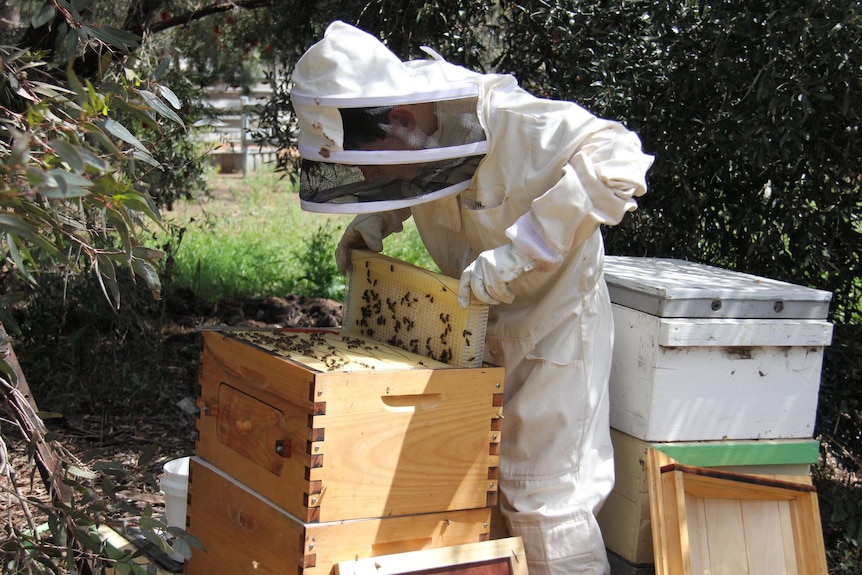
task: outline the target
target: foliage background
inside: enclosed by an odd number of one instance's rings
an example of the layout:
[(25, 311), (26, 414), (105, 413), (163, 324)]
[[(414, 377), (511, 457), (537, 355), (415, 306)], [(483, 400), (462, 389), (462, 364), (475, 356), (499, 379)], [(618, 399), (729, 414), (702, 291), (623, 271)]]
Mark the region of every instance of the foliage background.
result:
[[(136, 193), (123, 195), (110, 206), (133, 215), (142, 193), (159, 208), (202, 192), (203, 165), (186, 129), (197, 117), (195, 91), (216, 80), (239, 86), (263, 73), (276, 89), (263, 117), (270, 138), (288, 150), (295, 136), (288, 96), (291, 65), (333, 18), (343, 19), (380, 36), (401, 57), (421, 57), (419, 46), (427, 43), (449, 59), (475, 69), (511, 73), (536, 95), (576, 100), (598, 115), (619, 119), (640, 134), (646, 150), (657, 157), (649, 176), (650, 191), (633, 215), (605, 233), (609, 253), (682, 258), (832, 291), (830, 319), (835, 325), (834, 343), (826, 351), (816, 432), (824, 447), (824, 460), (838, 463), (839, 477), (824, 465), (817, 476), (833, 572), (859, 573), (858, 547), (862, 536), (862, 504), (858, 475), (862, 453), (862, 281), (860, 277), (862, 156), (859, 152), (862, 10), (858, 1), (769, 0), (658, 3), (641, 0), (431, 1), (249, 0), (230, 3), (163, 0), (132, 2), (33, 0), (7, 3), (2, 12), (6, 22), (35, 23), (30, 30), (13, 29), (2, 36), (25, 52), (5, 52), (1, 95), (6, 130), (11, 117), (22, 131), (29, 103), (16, 94), (18, 73), (32, 61), (45, 61), (43, 82), (70, 87), (69, 67), (93, 88), (57, 105), (87, 109), (107, 95), (117, 104), (115, 119), (133, 131), (160, 168), (134, 160), (131, 147), (91, 148), (98, 158), (77, 176)], [(6, 296), (33, 287), (13, 274), (27, 269), (41, 280), (46, 298), (60, 298), (71, 268), (91, 271), (112, 294), (142, 291), (101, 272), (112, 265), (137, 264), (147, 285), (154, 286), (150, 266), (170, 283), (170, 260), (156, 257), (179, 247), (173, 235), (161, 236), (155, 251), (144, 250), (134, 233), (134, 217), (110, 234), (100, 234), (105, 207), (84, 192), (78, 202), (55, 202), (57, 221), (84, 221), (91, 257), (68, 257), (68, 245), (81, 240), (47, 218), (35, 224), (42, 231), (32, 243), (4, 219)], [(141, 100), (135, 78), (148, 79), (166, 59), (172, 63), (161, 79), (182, 101), (182, 129)], [(0, 157), (7, 167), (14, 164), (50, 188), (36, 171), (73, 170), (74, 156), (60, 143), (51, 154), (33, 153), (29, 166), (14, 157), (11, 132), (5, 131)], [(48, 122), (31, 123), (29, 132), (78, 146), (88, 125), (68, 112), (65, 132)], [(17, 214), (15, 205), (38, 206), (41, 200), (28, 186), (3, 187), (3, 215)], [(63, 28), (61, 20), (71, 13), (91, 27)], [(103, 331), (82, 332), (77, 342), (98, 341)], [(140, 35), (140, 46), (106, 29)], [(105, 311), (98, 297), (78, 306)], [(284, 154), (279, 166), (290, 174), (291, 154)], [(325, 230), (315, 241), (327, 243)]]

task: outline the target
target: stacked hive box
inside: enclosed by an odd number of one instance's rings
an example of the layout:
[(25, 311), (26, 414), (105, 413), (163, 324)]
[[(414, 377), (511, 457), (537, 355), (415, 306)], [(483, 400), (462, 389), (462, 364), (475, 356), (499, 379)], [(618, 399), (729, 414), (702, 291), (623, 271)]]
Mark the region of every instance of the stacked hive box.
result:
[(503, 380), (500, 368), (456, 368), (376, 342), (324, 332), (222, 332), (206, 331), (200, 371), (200, 436), (190, 468), (187, 530), (201, 540), (207, 552), (195, 552), (185, 568), (188, 574), (254, 572), (326, 574), (336, 561), (488, 539), (491, 505), (495, 498)]
[[(350, 290), (365, 293), (345, 315), (363, 326), (365, 332), (308, 330), (238, 330), (204, 331), (200, 366), (199, 439), (190, 466), (187, 530), (202, 541), (207, 551), (194, 551), (184, 570), (187, 574), (252, 573), (328, 575), (333, 565), (340, 561), (488, 540), (492, 506), (496, 501), (503, 386), (503, 369), (470, 365), (476, 344), (468, 325), (479, 333), (483, 325), (458, 323), (456, 293), (448, 277), (423, 285), (423, 297), (392, 285), (406, 264), (389, 260), (366, 264), (354, 259)], [(401, 327), (388, 343), (372, 339), (368, 324), (378, 326), (377, 336), (396, 323)], [(424, 305), (434, 312), (436, 324), (415, 313)], [(422, 340), (424, 356), (410, 350), (412, 340)]]
[(615, 324), (615, 345), (610, 391), (612, 437), (615, 449), (616, 487), (598, 517), (616, 575), (652, 574), (653, 554), (644, 455), (650, 445), (684, 464), (761, 474), (808, 483), (810, 465), (818, 460), (818, 443), (812, 440), (819, 388), (823, 348), (831, 342), (831, 324), (825, 321), (831, 293), (678, 260), (610, 257), (606, 261), (606, 276), (611, 294)]

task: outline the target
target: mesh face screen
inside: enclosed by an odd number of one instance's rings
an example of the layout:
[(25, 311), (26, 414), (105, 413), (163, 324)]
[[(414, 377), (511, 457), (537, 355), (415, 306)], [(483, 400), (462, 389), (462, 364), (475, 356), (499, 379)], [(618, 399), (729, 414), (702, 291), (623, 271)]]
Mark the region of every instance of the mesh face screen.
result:
[[(300, 181), (300, 197), (303, 209), (309, 211), (347, 213), (364, 213), (409, 207), (462, 191), (467, 186), (481, 158), (487, 151), (486, 135), (477, 115), (477, 97), (449, 101), (342, 110), (334, 114), (331, 109), (326, 116), (333, 125), (328, 128), (310, 118), (305, 119), (311, 134), (300, 133), (300, 153), (303, 159)], [(322, 118), (324, 112), (313, 107), (306, 111), (311, 115), (316, 109)], [(332, 119), (340, 115), (344, 124)]]

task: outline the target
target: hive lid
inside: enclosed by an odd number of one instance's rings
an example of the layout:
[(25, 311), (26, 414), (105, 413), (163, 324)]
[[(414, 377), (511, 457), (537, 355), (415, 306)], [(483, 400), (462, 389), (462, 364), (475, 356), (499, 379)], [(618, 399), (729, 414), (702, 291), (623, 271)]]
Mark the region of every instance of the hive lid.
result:
[(671, 318), (737, 318), (760, 319), (822, 319), (827, 317), (832, 293), (784, 282), (683, 260), (621, 256), (607, 256), (605, 260), (605, 277), (613, 303), (638, 310), (655, 316)]
[(369, 338), (457, 367), (481, 367), (489, 307), (473, 299), (468, 309), (461, 309), (457, 300), (459, 280), (367, 250), (352, 250), (352, 270), (349, 274), (342, 332)]

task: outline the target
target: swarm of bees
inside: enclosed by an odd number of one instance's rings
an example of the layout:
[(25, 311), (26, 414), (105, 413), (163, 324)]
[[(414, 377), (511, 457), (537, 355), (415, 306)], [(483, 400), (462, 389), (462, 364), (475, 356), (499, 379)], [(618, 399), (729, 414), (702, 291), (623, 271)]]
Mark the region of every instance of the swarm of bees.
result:
[(374, 365), (358, 359), (360, 353), (347, 355), (340, 347), (334, 344), (332, 337), (338, 337), (348, 350), (357, 351), (365, 355), (373, 355), (378, 348), (371, 343), (361, 339), (344, 336), (336, 336), (322, 332), (287, 332), (267, 330), (242, 332), (236, 334), (239, 338), (257, 346), (268, 350), (282, 357), (298, 359), (312, 359), (322, 363), (327, 371), (334, 371), (343, 370), (349, 366), (375, 369)]
[(407, 369), (419, 367), (432, 368), (443, 367), (440, 363), (409, 353), (405, 350), (361, 337), (355, 337), (348, 334), (322, 331), (266, 330), (250, 330), (233, 331), (232, 336), (281, 357), (292, 360), (311, 368), (323, 371), (350, 371), (384, 369)]
[[(361, 285), (351, 284), (351, 290), (362, 290), (359, 308), (352, 316), (352, 325), (345, 325), (351, 332), (448, 364), (457, 363), (461, 358), (455, 356), (459, 349), (470, 348), (472, 331), (468, 329), (461, 330), (460, 334), (454, 333), (453, 320), (450, 313), (438, 311), (446, 306), (439, 296), (449, 296), (446, 301), (455, 302), (455, 294), (442, 283), (428, 281), (429, 287), (420, 292), (407, 288), (397, 281), (388, 281), (385, 270), (374, 269), (367, 258), (364, 262), (364, 280)], [(388, 264), (389, 273), (396, 274), (396, 269), (393, 264)], [(471, 357), (465, 361), (472, 363), (477, 358)], [(354, 269), (352, 281), (356, 280), (357, 273)]]

